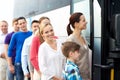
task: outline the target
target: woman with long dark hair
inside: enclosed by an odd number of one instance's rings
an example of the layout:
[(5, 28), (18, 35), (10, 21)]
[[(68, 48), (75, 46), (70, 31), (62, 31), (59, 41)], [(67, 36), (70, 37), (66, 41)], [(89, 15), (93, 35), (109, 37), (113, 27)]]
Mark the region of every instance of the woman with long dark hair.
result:
[(86, 28), (87, 21), (86, 20), (84, 15), (82, 14), (84, 13), (79, 12), (75, 12), (77, 13), (74, 13), (70, 16), (69, 21), (69, 25), (68, 23), (67, 30), (68, 36), (67, 41), (71, 41), (75, 42), (81, 46), (81, 52), (80, 50), (81, 56), (79, 58), (78, 62), (77, 60), (77, 65), (79, 66), (81, 77), (82, 75), (83, 80), (90, 80), (90, 68), (92, 68), (88, 65), (90, 64), (89, 61), (89, 48), (87, 42), (85, 38), (82, 34), (82, 30), (85, 30)]

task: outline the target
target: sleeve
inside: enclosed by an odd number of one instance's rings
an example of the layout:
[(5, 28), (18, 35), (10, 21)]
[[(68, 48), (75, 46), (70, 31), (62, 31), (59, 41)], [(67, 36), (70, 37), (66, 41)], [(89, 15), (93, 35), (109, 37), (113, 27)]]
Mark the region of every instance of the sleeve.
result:
[(21, 59), (23, 72), (24, 72), (24, 75), (29, 73), (28, 68), (27, 69), (28, 65), (28, 56), (29, 46), (27, 46), (27, 42), (28, 44), (27, 40), (28, 39), (26, 39), (23, 45), (22, 51), (22, 55)]
[(10, 39), (8, 35), (5, 37), (5, 39), (4, 43), (7, 44), (11, 43), (10, 42)]
[(39, 71), (38, 60), (38, 51), (40, 43), (39, 39), (36, 38), (38, 37), (33, 37), (30, 49), (30, 59), (31, 63), (36, 70)]
[(53, 78), (51, 77), (55, 76), (54, 72), (53, 72), (48, 68), (47, 61), (47, 55), (46, 51), (47, 51), (43, 46), (41, 47), (40, 45), (38, 55), (38, 60), (41, 73), (45, 75), (47, 78), (47, 80)]
[(16, 42), (16, 36), (17, 38), (16, 34), (14, 34), (11, 39), (8, 49), (8, 57), (12, 57), (12, 53), (14, 49), (14, 47), (17, 47), (15, 46)]

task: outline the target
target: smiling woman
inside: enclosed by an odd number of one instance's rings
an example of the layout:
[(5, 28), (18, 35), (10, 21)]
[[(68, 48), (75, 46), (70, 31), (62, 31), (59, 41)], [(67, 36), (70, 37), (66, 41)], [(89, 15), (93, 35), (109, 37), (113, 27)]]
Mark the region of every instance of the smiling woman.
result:
[[(2, 20), (6, 20), (8, 22), (9, 26), (11, 26), (13, 17), (13, 8), (14, 4), (13, 6), (14, 0), (3, 0), (1, 1), (0, 2), (0, 11), (1, 9), (0, 14), (0, 22)], [(11, 27), (9, 27), (9, 31), (11, 31)]]

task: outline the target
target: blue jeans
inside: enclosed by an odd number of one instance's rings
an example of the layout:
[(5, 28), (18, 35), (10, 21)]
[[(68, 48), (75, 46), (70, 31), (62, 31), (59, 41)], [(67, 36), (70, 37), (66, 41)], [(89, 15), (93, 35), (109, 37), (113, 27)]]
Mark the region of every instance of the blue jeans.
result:
[(15, 68), (16, 80), (24, 80), (24, 76), (21, 63), (15, 63)]
[(9, 67), (7, 70), (8, 80), (14, 80), (15, 74), (11, 73), (9, 69)]

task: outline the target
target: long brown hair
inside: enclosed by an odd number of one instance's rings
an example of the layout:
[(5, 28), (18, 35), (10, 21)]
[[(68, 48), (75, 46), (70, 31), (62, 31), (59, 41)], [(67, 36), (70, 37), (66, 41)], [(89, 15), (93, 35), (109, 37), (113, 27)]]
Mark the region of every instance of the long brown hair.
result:
[(67, 32), (68, 36), (74, 32), (72, 31), (70, 26), (72, 26), (73, 30), (75, 28), (74, 24), (75, 22), (79, 22), (80, 20), (80, 16), (84, 14), (80, 12), (75, 12), (77, 13), (73, 13), (70, 17), (69, 20), (69, 24), (67, 26)]

